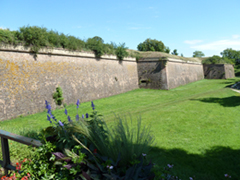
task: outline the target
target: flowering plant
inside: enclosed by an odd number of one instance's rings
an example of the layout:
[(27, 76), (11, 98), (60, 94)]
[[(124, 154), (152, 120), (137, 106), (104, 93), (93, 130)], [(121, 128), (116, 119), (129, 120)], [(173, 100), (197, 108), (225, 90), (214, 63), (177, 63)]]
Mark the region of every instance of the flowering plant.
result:
[(1, 177), (1, 180), (16, 180), (20, 179), (22, 180), (26, 180), (30, 179), (31, 176), (28, 172), (27, 175), (23, 176), (21, 176), (21, 174), (19, 172), (21, 169), (22, 164), (28, 160), (26, 159), (24, 159), (24, 160), (19, 163), (18, 161), (16, 164), (16, 169), (17, 171), (13, 173), (12, 174), (10, 177), (4, 176)]

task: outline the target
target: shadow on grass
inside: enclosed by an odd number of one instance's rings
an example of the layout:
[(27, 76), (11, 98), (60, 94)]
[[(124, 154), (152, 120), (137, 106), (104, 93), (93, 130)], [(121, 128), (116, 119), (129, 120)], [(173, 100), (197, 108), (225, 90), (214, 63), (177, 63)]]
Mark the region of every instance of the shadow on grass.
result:
[(220, 83), (223, 84), (234, 84), (240, 81), (238, 80), (240, 79), (227, 79), (224, 81)]
[(31, 138), (38, 140), (40, 139), (39, 134), (40, 133), (34, 130), (26, 130), (28, 131), (23, 131), (19, 133), (19, 135)]
[(226, 147), (217, 146), (207, 150), (202, 155), (194, 154), (190, 154), (184, 150), (178, 149), (171, 149), (169, 150), (156, 147), (153, 148), (150, 153), (149, 158), (154, 160), (153, 162), (158, 164), (161, 167), (166, 167), (167, 164), (174, 164), (173, 168), (170, 172), (171, 175), (179, 176), (183, 180), (195, 176), (197, 180), (217, 180), (226, 179), (224, 174), (228, 174), (231, 175), (232, 179), (240, 179), (240, 162), (239, 164), (240, 156), (240, 150), (236, 150)]
[(221, 105), (221, 106), (228, 107), (235, 107), (240, 105), (240, 96), (230, 96), (232, 97), (218, 98), (209, 98), (195, 99), (191, 99), (191, 100), (204, 102), (207, 103), (217, 103)]

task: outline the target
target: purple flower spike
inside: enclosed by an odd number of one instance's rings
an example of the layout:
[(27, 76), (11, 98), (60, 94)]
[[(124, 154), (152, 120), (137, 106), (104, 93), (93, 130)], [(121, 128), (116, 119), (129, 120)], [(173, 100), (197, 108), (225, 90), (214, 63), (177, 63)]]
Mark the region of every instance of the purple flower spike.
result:
[(45, 101), (46, 109), (48, 109), (47, 106), (48, 108), (48, 103), (46, 99)]
[(95, 106), (92, 100), (91, 102), (91, 106), (93, 110), (95, 110)]
[(49, 115), (47, 115), (47, 120), (51, 123), (52, 123), (51, 119)]
[(84, 114), (82, 114), (82, 118), (84, 119)]
[(67, 115), (67, 109), (65, 109), (64, 113)]
[(59, 125), (63, 127), (64, 125), (59, 119)]
[(76, 121), (80, 120), (79, 119), (79, 115), (77, 113), (76, 117)]
[(51, 110), (49, 108), (47, 113), (50, 115), (51, 115)]
[(89, 116), (88, 112), (87, 114), (86, 112), (86, 118), (90, 117)]
[(54, 116), (52, 117), (54, 121), (57, 121), (55, 117)]
[(80, 102), (78, 98), (76, 105), (77, 105), (77, 108), (79, 108)]
[(49, 110), (51, 110), (51, 105), (49, 103), (47, 106), (48, 111)]
[(68, 121), (71, 122), (70, 116), (68, 116)]

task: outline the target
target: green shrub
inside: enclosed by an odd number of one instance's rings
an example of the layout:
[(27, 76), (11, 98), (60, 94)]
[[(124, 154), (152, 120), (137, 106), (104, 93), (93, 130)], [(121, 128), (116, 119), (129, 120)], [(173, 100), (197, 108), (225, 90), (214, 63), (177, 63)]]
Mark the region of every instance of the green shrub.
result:
[(24, 162), (21, 170), (24, 172), (20, 175), (27, 175), (28, 172), (31, 176), (31, 179), (33, 180), (46, 179), (57, 179), (55, 178), (56, 174), (56, 166), (54, 165), (55, 157), (55, 156), (51, 153), (56, 151), (56, 146), (49, 142), (44, 142), (46, 143), (37, 148), (32, 148), (33, 154), (28, 157), (27, 156), (28, 161)]
[(28, 46), (30, 47), (32, 52), (37, 53), (42, 48), (47, 46), (48, 44), (48, 37), (47, 30), (46, 28), (42, 28), (35, 26), (29, 26), (25, 27), (21, 27), (19, 31), (17, 33), (17, 37), (20, 41), (24, 42), (24, 46)]
[(106, 54), (115, 54), (116, 45), (112, 42), (109, 44), (108, 43), (103, 45), (105, 46), (103, 47), (105, 55)]
[(57, 48), (61, 47), (60, 38), (59, 34), (57, 33), (59, 32), (52, 31), (52, 30), (48, 32), (48, 45), (53, 48), (53, 47), (57, 47)]
[(68, 36), (67, 39), (68, 37), (68, 42), (66, 47), (64, 48), (75, 51), (76, 50), (81, 51), (83, 47), (84, 49), (85, 45), (85, 42), (73, 36)]
[(122, 58), (127, 56), (126, 48), (123, 44), (119, 46), (112, 42), (109, 45), (108, 43), (104, 44), (103, 38), (97, 36), (88, 39), (86, 42), (80, 39), (70, 35), (69, 36), (62, 33), (61, 34), (56, 31), (50, 30), (49, 32), (45, 27), (29, 26), (20, 27), (18, 31), (11, 31), (7, 29), (0, 29), (0, 43), (16, 45), (20, 43), (27, 47), (30, 47), (30, 49), (36, 56), (41, 48), (62, 48), (67, 49), (73, 51), (80, 51), (84, 50), (88, 51), (90, 50), (94, 52), (96, 57), (99, 58), (104, 54), (116, 54), (121, 61)]
[(11, 31), (7, 29), (0, 29), (0, 42), (7, 44), (11, 44), (13, 45), (17, 44), (18, 41), (16, 35), (16, 31)]
[(115, 53), (117, 57), (119, 60), (123, 60), (125, 58), (123, 57), (128, 57), (128, 52), (126, 51), (127, 47), (125, 47), (125, 43), (124, 43), (122, 44), (121, 44), (116, 48)]
[(61, 87), (57, 87), (56, 90), (56, 91), (53, 95), (53, 99), (54, 99), (56, 104), (58, 105), (62, 105), (63, 99), (64, 101), (63, 94)]
[(156, 51), (169, 53), (170, 51), (171, 50), (167, 47), (165, 47), (164, 43), (161, 41), (155, 40), (157, 39), (151, 39), (150, 38), (146, 39), (143, 43), (140, 43), (137, 47), (138, 50), (141, 51)]
[(233, 60), (227, 58), (223, 58), (219, 56), (215, 55), (213, 56), (208, 58), (202, 61), (203, 64), (233, 64)]
[(86, 43), (87, 48), (91, 49), (95, 54), (96, 57), (99, 58), (104, 54), (104, 44), (102, 38), (101, 38), (97, 36), (96, 36), (92, 38), (89, 38)]
[(194, 51), (193, 53), (193, 57), (204, 57), (206, 55), (201, 51)]
[(67, 48), (69, 41), (68, 37), (62, 33), (61, 33), (59, 37), (60, 42), (60, 46), (63, 48)]

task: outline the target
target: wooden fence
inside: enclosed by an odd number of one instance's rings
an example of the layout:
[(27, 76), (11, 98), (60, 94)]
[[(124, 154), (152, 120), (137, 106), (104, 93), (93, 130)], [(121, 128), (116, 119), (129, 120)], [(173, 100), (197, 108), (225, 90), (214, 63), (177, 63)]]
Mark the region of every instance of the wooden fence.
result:
[(7, 175), (9, 170), (16, 170), (16, 167), (11, 165), (10, 158), (9, 146), (8, 139), (11, 140), (21, 143), (21, 144), (30, 145), (34, 147), (38, 147), (42, 145), (42, 144), (40, 141), (30, 138), (18, 135), (2, 130), (0, 130), (1, 143), (2, 149), (2, 154), (3, 160), (0, 160), (0, 164), (4, 169), (4, 174)]

